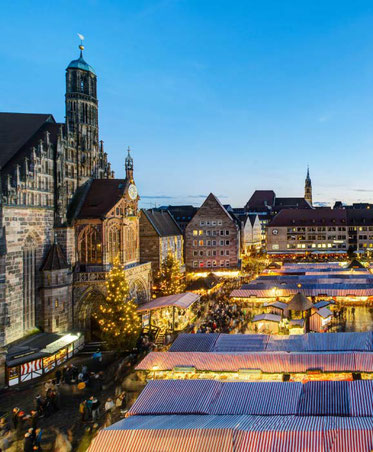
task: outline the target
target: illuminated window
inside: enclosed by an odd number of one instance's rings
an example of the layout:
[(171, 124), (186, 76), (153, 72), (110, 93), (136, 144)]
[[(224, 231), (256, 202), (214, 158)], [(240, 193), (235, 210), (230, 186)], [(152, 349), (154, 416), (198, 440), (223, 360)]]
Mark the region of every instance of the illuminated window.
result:
[(202, 261), (199, 262), (199, 267), (202, 268), (200, 267), (204, 267), (204, 262)]
[(199, 230), (199, 234), (200, 236), (203, 235), (203, 230)]
[(197, 236), (198, 234), (198, 230), (193, 230), (193, 236)]
[(226, 260), (226, 267), (229, 267), (230, 265), (230, 261), (228, 260)]
[(110, 228), (108, 235), (108, 256), (109, 262), (113, 262), (115, 258), (119, 255), (120, 251), (120, 231), (118, 227), (114, 226)]
[(78, 245), (80, 262), (83, 263), (102, 263), (101, 242), (99, 233), (95, 227), (87, 226), (81, 233)]
[(200, 240), (199, 242), (199, 246), (203, 246), (204, 243), (203, 240)]
[(193, 266), (194, 268), (198, 267), (198, 262), (197, 261), (193, 261)]

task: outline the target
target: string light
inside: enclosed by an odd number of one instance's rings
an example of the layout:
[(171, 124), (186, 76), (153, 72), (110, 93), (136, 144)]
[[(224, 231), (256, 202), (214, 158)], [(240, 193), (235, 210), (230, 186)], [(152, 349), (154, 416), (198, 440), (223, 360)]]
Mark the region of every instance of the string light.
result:
[(113, 267), (109, 273), (108, 278), (106, 282), (107, 294), (105, 301), (99, 305), (97, 311), (93, 314), (101, 328), (103, 338), (111, 348), (120, 350), (133, 348), (136, 344), (141, 328), (141, 320), (136, 311), (137, 305), (131, 297), (124, 270), (120, 263), (119, 258), (116, 258), (113, 263)]

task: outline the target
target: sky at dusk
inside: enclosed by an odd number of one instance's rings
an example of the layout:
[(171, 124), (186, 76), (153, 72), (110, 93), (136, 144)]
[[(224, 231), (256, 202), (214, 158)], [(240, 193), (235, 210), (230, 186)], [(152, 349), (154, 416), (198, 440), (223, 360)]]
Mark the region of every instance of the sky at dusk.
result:
[(317, 1), (161, 0), (103, 1), (95, 0), (65, 1), (13, 0), (2, 3), (0, 18), (0, 110), (13, 112), (52, 113), (58, 122), (64, 121), (65, 69), (70, 61), (78, 57), (78, 32), (86, 36), (84, 58), (97, 70), (100, 134), (117, 177), (124, 177), (125, 148), (132, 146), (135, 163), (135, 178), (144, 207), (183, 203), (199, 205), (210, 191), (236, 208), (245, 204), (255, 189), (273, 189), (278, 196), (302, 196), (307, 164), (310, 165), (314, 199), (318, 202), (353, 201), (373, 201), (373, 1)]

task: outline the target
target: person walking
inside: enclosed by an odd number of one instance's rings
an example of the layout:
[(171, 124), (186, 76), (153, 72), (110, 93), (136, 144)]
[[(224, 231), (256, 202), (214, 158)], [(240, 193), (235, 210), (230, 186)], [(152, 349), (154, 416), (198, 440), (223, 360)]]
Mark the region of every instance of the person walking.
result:
[(98, 419), (99, 415), (99, 407), (100, 403), (98, 399), (97, 398), (92, 396), (91, 398), (92, 404), (92, 420), (95, 421)]

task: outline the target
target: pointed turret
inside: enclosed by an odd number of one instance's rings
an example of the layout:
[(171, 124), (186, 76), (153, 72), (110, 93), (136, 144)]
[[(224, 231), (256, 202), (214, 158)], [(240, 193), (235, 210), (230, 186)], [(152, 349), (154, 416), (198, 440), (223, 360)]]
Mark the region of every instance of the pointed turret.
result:
[(307, 166), (307, 173), (305, 181), (305, 192), (304, 197), (307, 202), (312, 206), (312, 185), (310, 176), (309, 171), (309, 166)]

